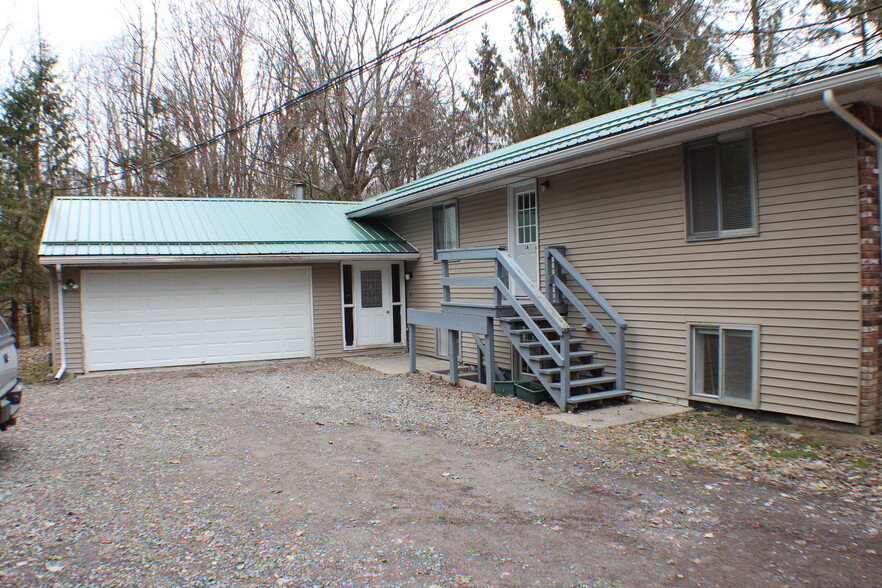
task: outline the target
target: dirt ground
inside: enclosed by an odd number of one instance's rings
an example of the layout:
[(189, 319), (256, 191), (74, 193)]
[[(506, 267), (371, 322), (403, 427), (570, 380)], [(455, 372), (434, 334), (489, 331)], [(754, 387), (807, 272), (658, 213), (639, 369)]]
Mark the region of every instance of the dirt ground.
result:
[(641, 451), (608, 451), (593, 432), (542, 419), (542, 411), (486, 392), (454, 388), (423, 376), (389, 376), (336, 359), (88, 378), (53, 384), (34, 384), (26, 390), (19, 424), (0, 436), (0, 586), (652, 586), (877, 586), (882, 584), (882, 523), (876, 510), (836, 492), (804, 492), (672, 460), (658, 460)]

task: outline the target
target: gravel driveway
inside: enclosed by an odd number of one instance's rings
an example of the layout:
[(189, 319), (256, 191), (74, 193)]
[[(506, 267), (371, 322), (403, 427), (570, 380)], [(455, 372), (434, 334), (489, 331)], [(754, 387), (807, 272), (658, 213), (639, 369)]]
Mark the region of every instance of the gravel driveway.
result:
[(541, 419), (541, 410), (475, 390), (453, 388), (426, 376), (388, 376), (337, 359), (81, 379), (28, 388), (20, 424), (0, 436), (0, 585), (7, 586), (624, 586), (869, 586), (882, 584), (880, 523), (856, 501), (782, 493), (779, 488), (731, 479), (701, 468), (681, 468), (603, 452), (593, 445), (589, 431)]

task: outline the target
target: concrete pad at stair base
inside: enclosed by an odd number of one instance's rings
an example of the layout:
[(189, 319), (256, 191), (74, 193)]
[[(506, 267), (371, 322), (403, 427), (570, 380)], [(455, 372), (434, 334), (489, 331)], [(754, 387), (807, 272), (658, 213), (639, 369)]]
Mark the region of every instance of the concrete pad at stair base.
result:
[[(364, 356), (350, 357), (346, 358), (349, 362), (376, 370), (388, 374), (399, 374), (408, 373), (409, 369), (409, 357), (407, 353), (398, 353), (386, 355)], [(421, 372), (437, 372), (449, 369), (450, 365), (448, 360), (441, 360), (431, 357), (417, 355), (417, 370)]]
[(577, 413), (560, 413), (545, 415), (545, 418), (566, 423), (575, 426), (590, 428), (601, 428), (680, 414), (694, 410), (688, 407), (632, 399), (624, 404), (588, 410)]

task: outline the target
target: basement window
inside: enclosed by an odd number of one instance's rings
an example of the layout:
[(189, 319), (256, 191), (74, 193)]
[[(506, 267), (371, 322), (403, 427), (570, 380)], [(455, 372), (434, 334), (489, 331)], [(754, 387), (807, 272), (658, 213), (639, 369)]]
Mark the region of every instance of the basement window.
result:
[(684, 145), (684, 159), (687, 196), (687, 235), (690, 240), (699, 240), (738, 236), (755, 235), (757, 231), (756, 210), (756, 195), (754, 175), (754, 159), (751, 137), (748, 133), (734, 133), (695, 142)]
[(709, 325), (693, 325), (691, 329), (692, 349), (692, 395), (705, 400), (718, 401), (722, 403), (748, 405), (752, 406), (756, 404), (758, 340), (756, 327), (751, 326)]

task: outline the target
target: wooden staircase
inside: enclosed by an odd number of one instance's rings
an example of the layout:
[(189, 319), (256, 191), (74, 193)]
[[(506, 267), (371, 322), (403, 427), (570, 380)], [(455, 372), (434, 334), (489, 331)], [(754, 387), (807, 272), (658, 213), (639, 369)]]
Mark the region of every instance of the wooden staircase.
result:
[[(486, 359), (486, 379), (490, 387), (498, 374), (493, 357), (493, 324), (497, 323), (529, 369), (562, 409), (587, 402), (631, 395), (625, 387), (625, 321), (565, 258), (565, 247), (553, 246), (545, 249), (546, 286), (544, 295), (503, 247), (492, 247), (444, 250), (437, 253), (442, 265), (441, 284), (444, 294), (440, 312), (408, 310), (408, 324), (411, 335), (411, 365), (415, 366), (414, 326), (418, 324), (448, 329), (450, 333), (451, 373), (455, 382), (459, 343), (459, 334), (464, 328), (471, 329), (479, 349), (479, 358)], [(607, 343), (615, 356), (614, 375), (610, 375), (611, 366), (597, 361), (595, 350), (585, 349), (586, 339), (572, 337), (573, 328), (564, 316), (572, 315)], [(449, 261), (491, 260), (494, 267), (493, 277), (451, 277)], [(451, 287), (493, 289), (493, 300), (465, 301), (451, 299)], [(615, 326), (614, 335), (586, 307), (581, 299), (590, 299)], [(580, 290), (581, 300), (572, 289)], [(477, 334), (485, 335), (483, 342)], [(522, 295), (516, 296), (515, 289)]]
[[(607, 375), (608, 364), (595, 361), (596, 352), (584, 349), (585, 339), (570, 338), (568, 356), (570, 361), (569, 370), (569, 395), (567, 399), (568, 404), (576, 405), (601, 399), (627, 396), (631, 392), (616, 389), (616, 375)], [(499, 319), (502, 330), (531, 371), (553, 397), (562, 387), (562, 379), (563, 367), (557, 364), (551, 354), (545, 353), (541, 342), (536, 339), (532, 332), (519, 317), (503, 317)], [(543, 332), (554, 332), (553, 328), (547, 327), (545, 319), (538, 319), (537, 323)], [(552, 345), (559, 345), (561, 341), (551, 340)]]

